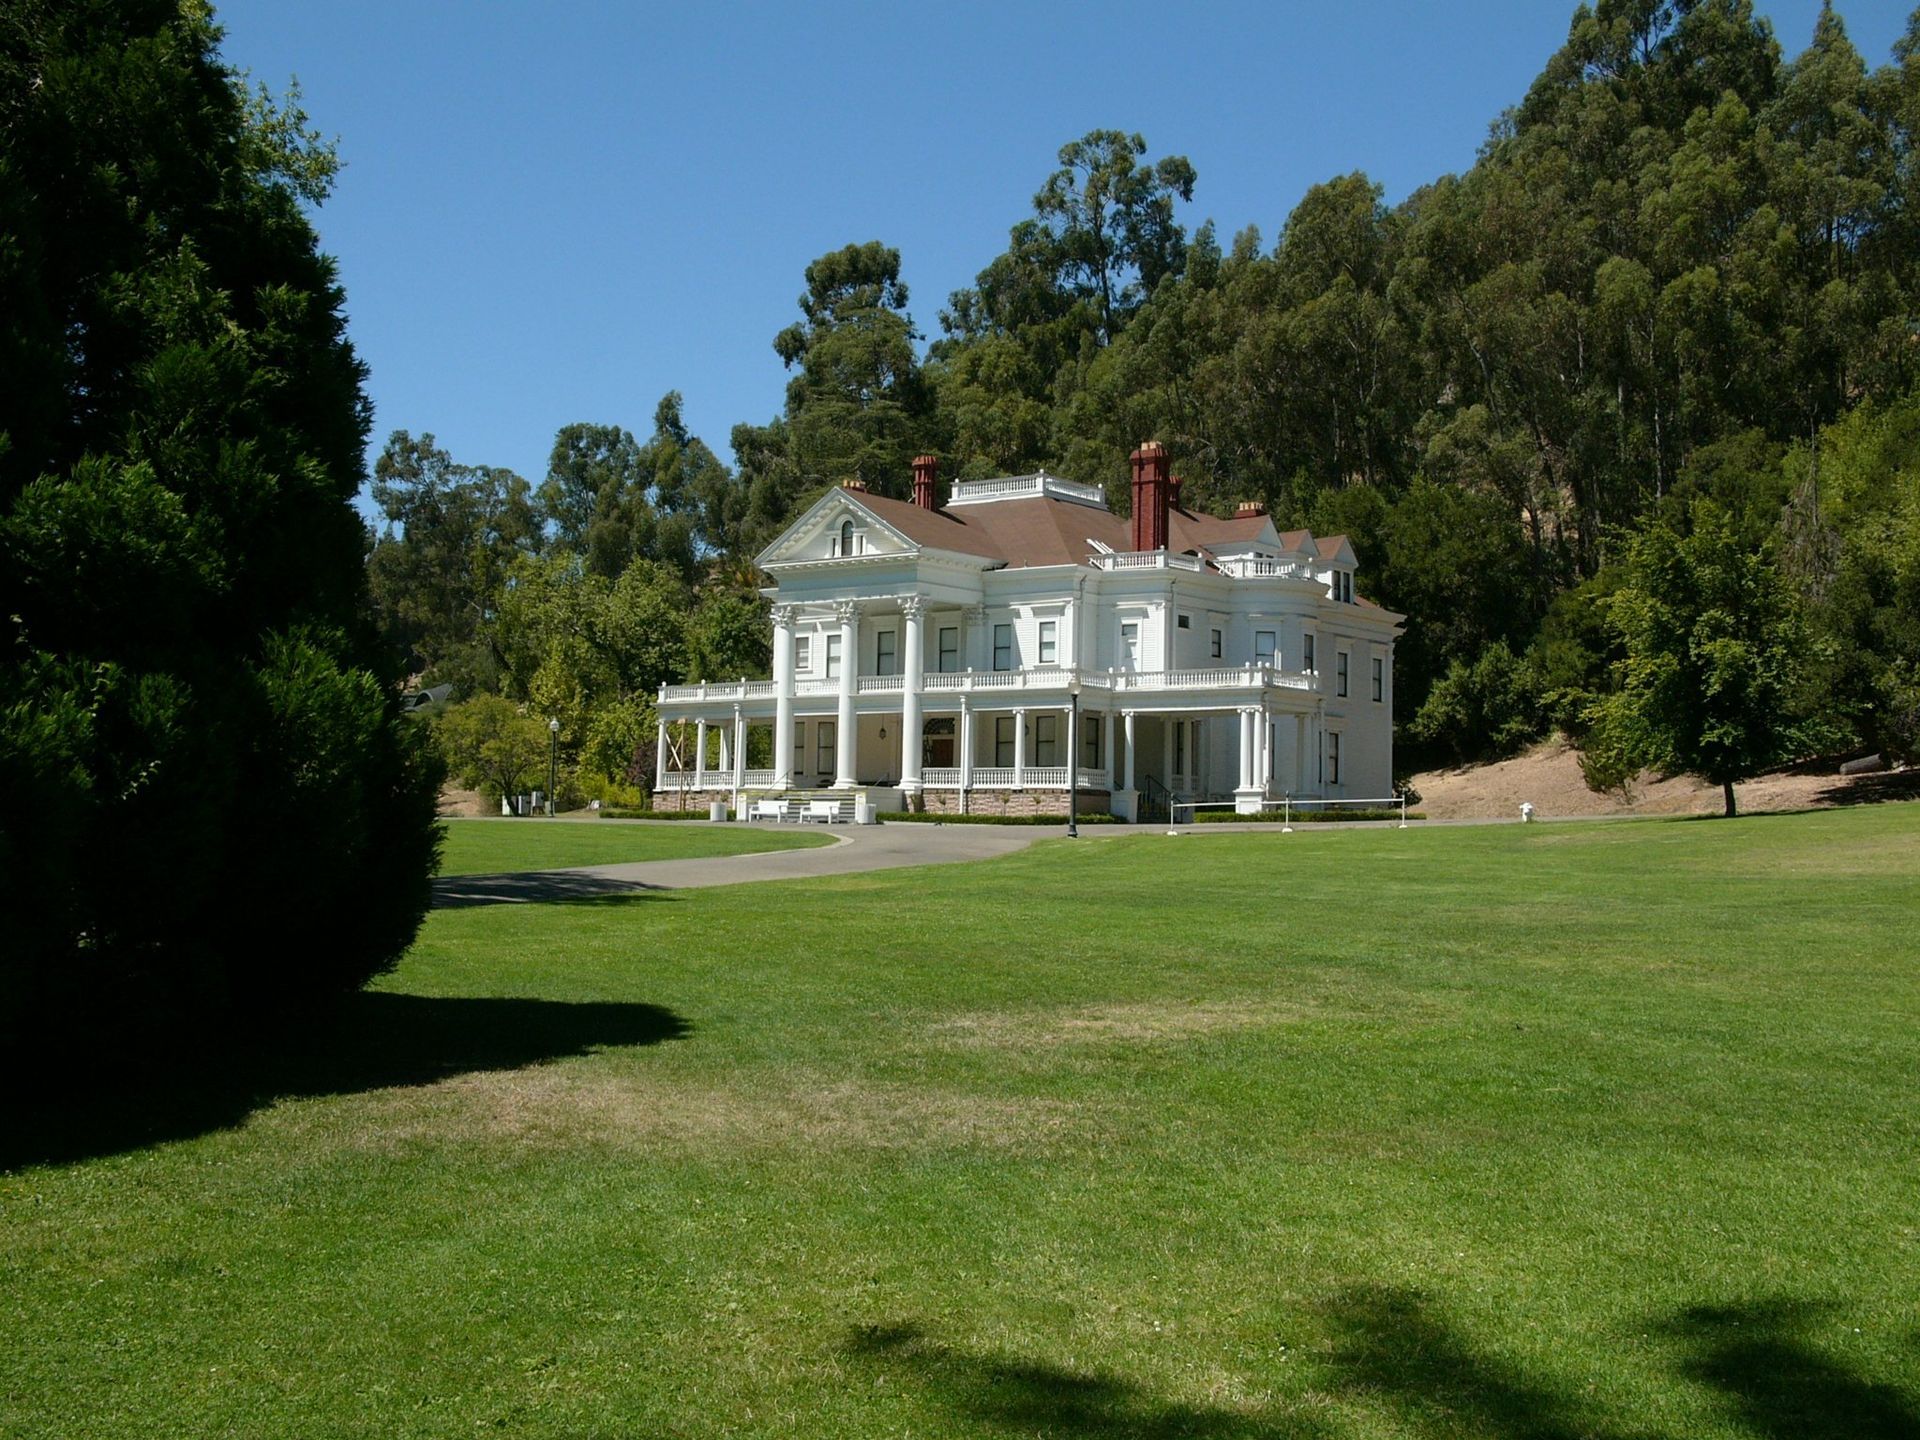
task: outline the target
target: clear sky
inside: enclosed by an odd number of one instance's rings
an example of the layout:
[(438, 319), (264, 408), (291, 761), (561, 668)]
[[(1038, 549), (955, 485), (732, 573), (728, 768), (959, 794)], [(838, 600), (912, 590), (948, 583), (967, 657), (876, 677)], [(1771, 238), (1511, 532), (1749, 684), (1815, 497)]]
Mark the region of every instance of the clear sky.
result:
[[(393, 428), (432, 432), (461, 461), (508, 466), (538, 481), (556, 428), (573, 421), (623, 424), (645, 439), (660, 395), (682, 390), (689, 424), (727, 459), (730, 426), (779, 412), (786, 378), (770, 340), (794, 318), (807, 262), (841, 244), (878, 238), (901, 250), (914, 320), (931, 337), (943, 302), (1001, 250), (1066, 142), (1098, 127), (1143, 132), (1153, 155), (1184, 153), (1199, 172), (1189, 225), (1214, 217), (1223, 239), (1252, 222), (1270, 243), (1309, 184), (1360, 168), (1384, 186), (1390, 203), (1437, 176), (1469, 166), (1492, 118), (1515, 102), (1565, 37), (1573, 0), (1352, 0), (1348, 3), (1078, 4), (651, 5), (470, 0), (224, 0), (225, 57), (279, 91), (297, 75), (315, 125), (337, 138), (346, 169), (317, 223), (346, 285), (352, 337), (369, 366), (376, 413), (372, 456)], [(1869, 65), (1884, 64), (1907, 11), (1889, 0), (1842, 0), (1839, 8)], [(1758, 0), (1790, 57), (1809, 40), (1819, 0)]]

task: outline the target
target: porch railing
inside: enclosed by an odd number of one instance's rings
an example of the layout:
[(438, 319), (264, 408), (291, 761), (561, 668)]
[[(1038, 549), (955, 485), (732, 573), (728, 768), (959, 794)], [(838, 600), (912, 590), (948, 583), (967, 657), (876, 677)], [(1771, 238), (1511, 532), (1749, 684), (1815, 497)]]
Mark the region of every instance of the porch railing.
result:
[[(977, 695), (996, 698), (1010, 693), (1047, 695), (1062, 705), (1076, 681), (1083, 693), (1219, 690), (1251, 690), (1278, 688), (1308, 691), (1318, 688), (1316, 674), (1284, 671), (1268, 665), (1254, 664), (1237, 667), (1147, 671), (1095, 671), (1053, 667), (1002, 671), (934, 672), (922, 677), (923, 695)], [(720, 684), (661, 687), (660, 701), (676, 705), (776, 699), (773, 681), (751, 681)], [(857, 676), (856, 693), (862, 697), (904, 694), (904, 675)], [(842, 683), (838, 678), (796, 678), (791, 689), (796, 699), (839, 695)]]

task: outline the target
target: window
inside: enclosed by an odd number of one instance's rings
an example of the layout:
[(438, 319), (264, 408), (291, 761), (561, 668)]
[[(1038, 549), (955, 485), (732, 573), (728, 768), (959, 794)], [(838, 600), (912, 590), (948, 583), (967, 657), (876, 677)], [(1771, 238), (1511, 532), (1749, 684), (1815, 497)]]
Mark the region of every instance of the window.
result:
[(1138, 622), (1126, 622), (1121, 625), (1121, 656), (1123, 664), (1131, 669), (1137, 669), (1140, 662), (1140, 628)]
[(1187, 775), (1188, 739), (1188, 723), (1184, 721), (1174, 721), (1174, 755), (1173, 770), (1178, 775)]
[(1210, 657), (1218, 659), (1223, 657), (1223, 631), (1217, 627), (1210, 630)]
[(1007, 671), (1013, 669), (1013, 626), (1009, 624), (995, 624), (993, 632), (993, 670), (998, 671)]
[(840, 526), (838, 546), (836, 554), (843, 557), (852, 555), (854, 543), (854, 527), (851, 520), (845, 520)]
[(819, 721), (815, 723), (816, 737), (816, 772), (823, 775), (830, 775), (836, 772), (835, 721)]
[(959, 668), (959, 628), (949, 626), (938, 629), (938, 671), (945, 673), (956, 672)]
[(889, 676), (898, 673), (897, 644), (897, 632), (890, 630), (876, 631), (876, 675)]
[(955, 748), (956, 722), (953, 718), (940, 717), (927, 720), (923, 727), (923, 766), (941, 768), (952, 767), (955, 763)]
[(801, 636), (794, 639), (794, 674), (805, 674), (811, 670), (811, 636)]
[(1058, 621), (1044, 620), (1038, 624), (1039, 665), (1050, 666), (1057, 664), (1057, 639)]
[(1339, 649), (1336, 653), (1336, 696), (1346, 697), (1349, 692), (1349, 652)]
[(1102, 748), (1102, 718), (1097, 715), (1083, 715), (1081, 719), (1082, 737), (1082, 754), (1081, 763), (1083, 768), (1097, 770), (1103, 767), (1104, 762)]
[(1255, 633), (1254, 659), (1258, 665), (1272, 665), (1275, 660), (1277, 631), (1263, 630)]
[(1014, 765), (1015, 747), (1014, 728), (1015, 718), (1009, 715), (995, 716), (995, 766), (999, 768), (1010, 768)]
[(1303, 669), (1308, 673), (1317, 673), (1316, 650), (1316, 638), (1313, 633), (1309, 632), (1303, 635), (1303, 649), (1302, 653)]
[(1178, 614), (1176, 623), (1178, 628), (1183, 630), (1191, 628), (1190, 622), (1192, 618), (1187, 614)]
[(841, 653), (842, 635), (829, 633), (826, 637), (825, 663), (825, 676), (830, 679), (839, 677), (841, 673)]
[(1339, 731), (1328, 731), (1328, 783), (1336, 786), (1340, 784), (1341, 737)]
[(1058, 744), (1059, 716), (1047, 714), (1035, 717), (1035, 764), (1042, 766), (1053, 766), (1059, 763)]
[(805, 758), (805, 721), (797, 719), (794, 723), (793, 748), (794, 762), (796, 769), (804, 768)]
[(1371, 662), (1372, 698), (1373, 702), (1382, 702), (1384, 698), (1384, 657), (1374, 657)]
[(1351, 572), (1340, 572), (1341, 596), (1343, 603), (1353, 604), (1353, 577)]

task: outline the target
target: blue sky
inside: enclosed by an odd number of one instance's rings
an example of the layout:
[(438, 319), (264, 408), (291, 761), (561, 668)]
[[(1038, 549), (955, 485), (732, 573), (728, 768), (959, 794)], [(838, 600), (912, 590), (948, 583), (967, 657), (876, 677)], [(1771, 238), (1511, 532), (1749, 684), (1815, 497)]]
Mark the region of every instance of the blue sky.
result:
[[(1200, 177), (1187, 222), (1215, 218), (1224, 238), (1251, 222), (1271, 241), (1308, 185), (1359, 168), (1384, 185), (1390, 202), (1438, 175), (1469, 166), (1492, 118), (1515, 102), (1565, 36), (1572, 0), (1224, 4), (720, 5), (531, 4), (468, 0), (230, 0), (219, 6), (227, 59), (278, 90), (297, 75), (315, 125), (337, 138), (346, 169), (317, 223), (346, 285), (352, 337), (372, 371), (376, 452), (390, 430), (432, 431), (462, 461), (508, 466), (537, 481), (556, 428), (575, 420), (622, 424), (645, 438), (659, 396), (682, 390), (689, 424), (727, 458), (730, 426), (778, 413), (786, 377), (770, 341), (794, 317), (806, 263), (832, 247), (877, 238), (901, 249), (915, 322), (933, 336), (944, 299), (1001, 251), (1065, 142), (1097, 127), (1143, 132), (1153, 154), (1186, 154)], [(1840, 10), (1869, 64), (1883, 64), (1907, 14), (1901, 4), (1842, 0)], [(1790, 56), (1808, 43), (1819, 0), (1759, 0)]]

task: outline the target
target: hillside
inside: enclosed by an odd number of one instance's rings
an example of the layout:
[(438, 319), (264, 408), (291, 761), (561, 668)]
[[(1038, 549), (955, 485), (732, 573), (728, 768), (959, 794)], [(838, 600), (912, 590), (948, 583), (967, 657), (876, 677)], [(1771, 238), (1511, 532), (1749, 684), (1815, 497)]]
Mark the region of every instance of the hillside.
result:
[[(1521, 803), (1532, 803), (1539, 819), (1577, 816), (1719, 814), (1722, 804), (1719, 788), (1689, 777), (1659, 778), (1648, 773), (1633, 785), (1629, 799), (1593, 793), (1585, 785), (1574, 750), (1562, 740), (1545, 741), (1513, 759), (1480, 765), (1423, 772), (1411, 777), (1423, 811), (1434, 820), (1517, 817)], [(1835, 767), (1803, 766), (1767, 775), (1735, 787), (1741, 812), (1778, 812), (1899, 798), (1920, 798), (1920, 772), (1911, 770), (1843, 778)]]

